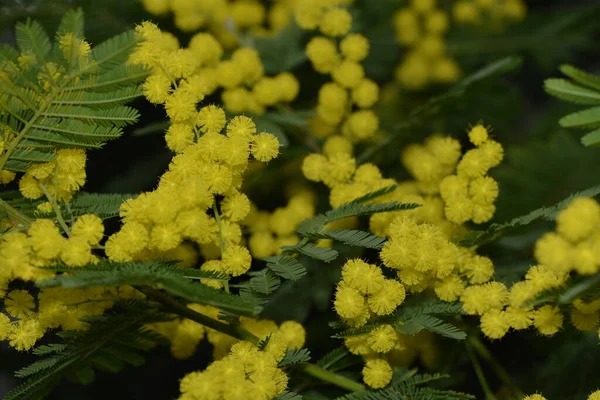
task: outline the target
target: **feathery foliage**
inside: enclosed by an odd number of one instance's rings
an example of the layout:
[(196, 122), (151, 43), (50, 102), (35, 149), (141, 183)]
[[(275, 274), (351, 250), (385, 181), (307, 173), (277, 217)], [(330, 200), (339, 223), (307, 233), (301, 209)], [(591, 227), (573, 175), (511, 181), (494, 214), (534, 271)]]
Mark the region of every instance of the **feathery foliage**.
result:
[(147, 285), (162, 289), (175, 296), (180, 297), (188, 301), (213, 306), (237, 315), (255, 315), (258, 311), (242, 297), (223, 292), (198, 282), (191, 281), (191, 279), (204, 279), (225, 280), (229, 279), (225, 274), (214, 272), (175, 267), (168, 262), (152, 261), (125, 262), (121, 263), (103, 260), (95, 264), (89, 265), (74, 270), (64, 266), (57, 266), (49, 269), (57, 271), (70, 271), (68, 275), (64, 274), (42, 281), (38, 285), (42, 287), (49, 287), (58, 286), (72, 288), (130, 285)]
[(289, 350), (284, 357), (279, 363), (279, 367), (285, 367), (297, 364), (305, 363), (310, 361), (311, 359), (309, 350), (304, 348), (297, 350)]
[(94, 368), (105, 370), (111, 372), (118, 372), (127, 364), (138, 366), (144, 363), (143, 353), (149, 350), (161, 341), (160, 337), (144, 328), (144, 324), (166, 320), (164, 315), (148, 307), (142, 302), (117, 303), (113, 310), (102, 316), (95, 316), (89, 330), (85, 331), (65, 332), (66, 342), (41, 346), (34, 350), (34, 354), (47, 356), (16, 372), (17, 377), (28, 377), (26, 381), (5, 396), (6, 400), (42, 399), (63, 377), (80, 378), (89, 381), (94, 379)]
[(553, 78), (547, 79), (544, 84), (546, 92), (562, 100), (578, 104), (591, 105), (597, 105), (590, 108), (564, 116), (559, 121), (560, 125), (567, 128), (588, 129), (595, 129), (587, 134), (581, 138), (581, 142), (586, 146), (592, 146), (600, 144), (600, 128), (600, 115), (600, 96), (600, 76), (594, 75), (569, 65), (564, 65), (560, 67), (562, 73), (571, 79)]
[(57, 37), (54, 44), (38, 22), (30, 20), (16, 25), (15, 34), (18, 50), (9, 50), (5, 45), (0, 53), (0, 65), (3, 72), (0, 76), (0, 126), (7, 144), (5, 151), (0, 158), (0, 168), (24, 173), (30, 165), (52, 161), (56, 148), (100, 148), (106, 141), (121, 137), (123, 127), (136, 121), (138, 117), (138, 111), (123, 105), (141, 95), (140, 81), (148, 74), (140, 68), (124, 67), (129, 51), (137, 44), (133, 31), (123, 33), (106, 41), (91, 49), (83, 39), (83, 12), (79, 9), (66, 12), (57, 31)]

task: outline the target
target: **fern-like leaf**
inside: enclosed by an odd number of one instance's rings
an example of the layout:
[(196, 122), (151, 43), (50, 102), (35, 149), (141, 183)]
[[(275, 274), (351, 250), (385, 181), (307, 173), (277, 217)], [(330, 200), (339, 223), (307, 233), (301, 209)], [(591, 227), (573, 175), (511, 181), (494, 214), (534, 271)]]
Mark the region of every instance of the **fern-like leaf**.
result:
[(273, 273), (270, 269), (266, 268), (257, 272), (251, 272), (249, 273), (252, 277), (249, 282), (249, 287), (256, 292), (261, 293), (267, 295), (272, 293), (279, 288), (281, 282), (280, 278)]
[(325, 230), (318, 233), (307, 234), (306, 237), (324, 239), (331, 239), (348, 245), (376, 249), (381, 249), (386, 240), (386, 239), (374, 235), (364, 231), (356, 230)]
[(466, 333), (462, 331), (455, 326), (444, 321), (432, 315), (422, 315), (397, 323), (395, 327), (398, 332), (402, 334), (414, 335), (425, 329), (429, 331), (451, 339), (462, 340), (466, 339)]
[(352, 202), (344, 204), (332, 210), (328, 211), (325, 215), (327, 218), (328, 222), (331, 222), (349, 217), (371, 215), (377, 213), (406, 210), (411, 210), (420, 206), (420, 204), (412, 203), (401, 203), (394, 201), (393, 202), (383, 203), (373, 203), (364, 204), (356, 202)]
[(279, 367), (285, 367), (289, 366), (308, 362), (311, 360), (310, 351), (306, 349), (301, 349), (297, 350), (290, 350), (286, 353), (284, 357), (279, 363)]
[(567, 128), (590, 129), (596, 128), (600, 126), (600, 107), (594, 107), (585, 110), (570, 114), (561, 118), (559, 121), (560, 125)]
[(280, 255), (269, 257), (265, 259), (268, 268), (277, 275), (285, 279), (292, 280), (298, 280), (307, 273), (306, 269), (297, 259), (292, 256), (284, 254), (280, 254)]
[(583, 87), (572, 83), (567, 80), (559, 78), (548, 78), (544, 83), (544, 87), (546, 92), (562, 100), (578, 104), (596, 105), (600, 104), (600, 93), (594, 90)]
[(569, 77), (579, 84), (600, 91), (600, 77), (596, 75), (589, 73), (570, 65), (563, 65), (558, 69), (565, 75)]

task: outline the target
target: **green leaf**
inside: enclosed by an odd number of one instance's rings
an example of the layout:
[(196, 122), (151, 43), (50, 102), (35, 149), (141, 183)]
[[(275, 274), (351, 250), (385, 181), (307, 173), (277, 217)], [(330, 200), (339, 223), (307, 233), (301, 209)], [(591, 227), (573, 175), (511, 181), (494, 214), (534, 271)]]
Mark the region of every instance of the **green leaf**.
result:
[(249, 282), (250, 288), (255, 291), (266, 295), (270, 294), (279, 288), (281, 282), (280, 278), (273, 273), (270, 269), (266, 268), (262, 270), (257, 272), (251, 272), (248, 274), (252, 276)]
[(371, 215), (377, 213), (406, 210), (411, 210), (420, 206), (420, 204), (412, 203), (402, 203), (394, 201), (387, 203), (374, 203), (364, 204), (353, 202), (347, 203), (325, 213), (328, 222), (329, 222), (355, 216), (360, 216)]
[(589, 73), (570, 65), (563, 65), (559, 68), (561, 72), (580, 84), (596, 90), (600, 91), (600, 77), (596, 75)]
[(387, 239), (379, 237), (364, 231), (356, 230), (325, 230), (318, 233), (309, 233), (305, 235), (307, 238), (330, 239), (352, 246), (376, 249), (381, 249)]
[(276, 74), (281, 72), (290, 71), (307, 59), (304, 49), (301, 43), (302, 30), (293, 22), (275, 36), (266, 38), (256, 37), (253, 38), (254, 46), (259, 53), (265, 69), (268, 74)]
[(163, 261), (144, 261), (119, 263), (106, 260), (102, 260), (96, 264), (84, 266), (74, 270), (60, 265), (48, 268), (57, 271), (70, 271), (69, 275), (63, 274), (37, 283), (41, 287), (51, 287), (58, 286), (72, 288), (131, 285), (150, 285), (164, 290), (172, 295), (197, 303), (213, 306), (237, 315), (255, 315), (259, 310), (241, 297), (218, 290), (198, 282), (194, 282), (189, 279), (204, 279), (225, 280), (229, 278), (224, 274), (216, 272), (174, 267), (170, 263)]
[(594, 146), (598, 145), (600, 142), (600, 129), (597, 129), (585, 135), (581, 138), (581, 143), (587, 147)]
[(297, 350), (288, 350), (283, 359), (279, 363), (279, 367), (285, 367), (297, 364), (309, 362), (311, 360), (310, 351), (304, 348)]
[(563, 117), (559, 120), (559, 124), (564, 127), (569, 128), (576, 128), (585, 129), (596, 128), (600, 126), (600, 107), (594, 107), (585, 110), (573, 113)]
[(45, 60), (52, 48), (49, 36), (47, 34), (39, 22), (28, 19), (25, 23), (17, 23), (15, 29), (15, 36), (17, 44), (21, 52), (29, 52), (35, 55), (38, 60)]
[(317, 361), (317, 365), (325, 369), (333, 369), (335, 365), (346, 357), (347, 357), (351, 354), (345, 346), (340, 346), (333, 350), (328, 353)]
[(596, 91), (574, 84), (565, 79), (555, 78), (549, 78), (544, 81), (544, 88), (548, 94), (552, 95), (562, 100), (574, 103), (581, 104), (596, 105), (600, 104), (600, 93)]
[(467, 337), (466, 333), (462, 331), (455, 326), (444, 321), (432, 315), (421, 315), (396, 324), (395, 327), (398, 332), (402, 334), (415, 335), (424, 329), (455, 340), (463, 340)]
[(282, 248), (284, 252), (297, 252), (301, 254), (305, 255), (311, 258), (327, 262), (330, 262), (337, 258), (339, 254), (337, 251), (329, 248), (319, 247), (315, 245), (311, 244), (304, 244), (300, 243), (294, 246), (283, 246)]
[(117, 217), (122, 203), (128, 199), (135, 197), (133, 194), (113, 194), (93, 193), (79, 192), (74, 197), (70, 204), (70, 208), (73, 215), (75, 217), (88, 213), (95, 214), (103, 219)]
[(303, 398), (302, 396), (294, 392), (285, 391), (276, 397), (275, 396), (274, 400), (302, 400)]
[(532, 223), (541, 220), (554, 220), (559, 212), (570, 204), (572, 200), (578, 197), (594, 197), (600, 194), (600, 185), (598, 185), (574, 194), (550, 207), (543, 207), (535, 210), (523, 216), (517, 217), (506, 223), (500, 224), (492, 224), (486, 231), (471, 231), (457, 242), (462, 246), (467, 247), (478, 247), (482, 245), (493, 241), (509, 233), (514, 233), (519, 229)]
[(277, 275), (285, 279), (292, 280), (298, 280), (306, 274), (306, 268), (294, 257), (289, 255), (283, 254), (278, 255), (265, 258), (265, 261), (267, 261), (267, 267)]
[(72, 33), (74, 37), (82, 39), (84, 35), (84, 14), (81, 8), (67, 10), (63, 16), (57, 30), (57, 36), (61, 36), (70, 33)]

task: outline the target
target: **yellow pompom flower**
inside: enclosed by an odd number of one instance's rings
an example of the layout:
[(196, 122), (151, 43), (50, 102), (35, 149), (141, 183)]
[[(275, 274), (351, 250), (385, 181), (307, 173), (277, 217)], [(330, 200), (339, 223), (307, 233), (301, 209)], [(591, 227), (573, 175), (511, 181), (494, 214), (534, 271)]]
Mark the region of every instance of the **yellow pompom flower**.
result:
[(366, 37), (360, 34), (349, 34), (342, 40), (340, 44), (340, 48), (341, 52), (347, 60), (358, 62), (362, 61), (367, 57), (369, 50), (369, 42)]
[(332, 72), (332, 76), (335, 82), (343, 87), (352, 89), (357, 87), (362, 81), (364, 77), (364, 70), (362, 65), (358, 63), (353, 61), (345, 60), (338, 65)]
[(553, 335), (559, 331), (563, 324), (563, 316), (558, 307), (549, 305), (545, 305), (534, 311), (532, 315), (533, 319), (533, 324), (538, 330), (541, 334), (546, 335)]
[(263, 132), (253, 137), (252, 146), (251, 152), (255, 159), (262, 162), (267, 162), (277, 157), (279, 153), (279, 149), (280, 145), (279, 141), (276, 136), (265, 132)]
[(236, 137), (241, 137), (246, 139), (249, 141), (256, 132), (256, 126), (253, 120), (246, 116), (237, 116), (228, 121), (226, 132), (227, 136), (231, 138)]
[(326, 173), (328, 163), (328, 159), (324, 156), (316, 153), (312, 153), (305, 157), (303, 161), (301, 169), (304, 176), (309, 180), (318, 182), (322, 181)]
[(174, 249), (181, 243), (182, 239), (178, 226), (175, 222), (172, 221), (168, 223), (154, 225), (151, 231), (150, 238), (150, 245), (160, 251), (166, 251)]
[(344, 8), (335, 7), (326, 11), (319, 26), (321, 32), (326, 35), (336, 37), (345, 35), (350, 29), (352, 25), (352, 15)]
[(337, 153), (344, 153), (352, 155), (353, 151), (353, 146), (352, 142), (348, 139), (342, 136), (335, 135), (328, 138), (323, 145), (323, 153), (327, 156), (331, 156)]
[(532, 395), (525, 396), (523, 400), (547, 400), (545, 397), (540, 394), (534, 394)]
[(196, 119), (196, 123), (199, 127), (202, 132), (207, 133), (219, 133), (225, 126), (226, 122), (226, 118), (225, 113), (223, 109), (217, 106), (213, 105), (209, 105), (201, 108), (197, 115)]
[(238, 192), (227, 196), (226, 196), (221, 203), (221, 211), (226, 217), (232, 221), (240, 221), (244, 219), (248, 214), (250, 210), (250, 202), (248, 198), (245, 194)]
[(372, 294), (381, 290), (385, 279), (380, 268), (374, 265), (368, 264), (361, 260), (355, 259), (347, 261), (342, 270), (342, 275), (344, 282), (349, 286), (358, 290), (363, 294)]
[(348, 127), (350, 132), (353, 137), (359, 140), (365, 140), (373, 137), (379, 128), (379, 119), (373, 111), (369, 110), (359, 110), (350, 115), (347, 121)]
[(25, 198), (30, 199), (35, 199), (39, 198), (43, 196), (43, 192), (40, 187), (37, 180), (31, 175), (26, 173), (19, 181), (19, 189), (21, 193)]
[(470, 131), (468, 135), (470, 140), (474, 145), (479, 146), (485, 142), (488, 138), (488, 132), (486, 128), (482, 125), (475, 125)]
[(66, 239), (61, 234), (53, 221), (49, 219), (36, 219), (30, 226), (28, 232), (31, 245), (37, 256), (43, 259), (48, 260), (58, 257), (63, 243)]
[(73, 267), (78, 267), (83, 266), (92, 261), (91, 247), (89, 243), (85, 238), (75, 236), (71, 236), (63, 245), (60, 255), (61, 260), (67, 265)]
[(354, 103), (358, 106), (362, 108), (370, 108), (378, 101), (379, 97), (379, 87), (376, 83), (371, 80), (367, 79), (363, 79), (358, 86), (353, 89), (351, 96)]
[(534, 256), (539, 263), (547, 266), (556, 272), (566, 272), (570, 270), (573, 264), (574, 258), (574, 248), (569, 242), (554, 232), (548, 232), (541, 237), (536, 243), (534, 249)]
[(367, 360), (365, 366), (362, 371), (363, 377), (364, 382), (369, 386), (375, 389), (383, 388), (391, 381), (392, 375), (392, 369), (388, 362), (382, 359), (371, 359)]
[(588, 396), (587, 400), (600, 400), (600, 390), (596, 390)]
[(91, 245), (95, 245), (99, 243), (103, 236), (104, 232), (104, 226), (101, 219), (96, 214), (84, 214), (77, 218), (71, 229), (71, 233), (73, 236), (83, 238)]
[(396, 280), (386, 279), (381, 286), (380, 290), (370, 295), (368, 299), (368, 307), (375, 315), (389, 315), (403, 302), (406, 297), (406, 291), (404, 286)]
[(292, 74), (288, 72), (278, 74), (275, 78), (275, 83), (278, 87), (279, 91), (279, 101), (289, 103), (296, 99), (300, 89), (300, 85), (297, 78)]
[(571, 312), (570, 319), (573, 326), (577, 329), (581, 331), (590, 331), (594, 330), (597, 326), (600, 319), (600, 313), (596, 312), (587, 314), (581, 312), (574, 308)]
[(7, 312), (12, 316), (16, 318), (25, 318), (29, 316), (33, 313), (35, 306), (35, 302), (33, 297), (28, 291), (24, 290), (11, 290), (6, 296), (4, 302), (4, 306)]
[(600, 226), (600, 206), (594, 199), (585, 197), (579, 197), (571, 202), (568, 207), (561, 211), (558, 216), (556, 229), (559, 234), (572, 242), (576, 242), (590, 235), (596, 229)]
[(369, 333), (367, 340), (368, 345), (370, 346), (372, 350), (378, 353), (387, 353), (392, 350), (395, 346), (397, 342), (397, 334), (393, 326), (385, 324), (378, 327), (374, 330)]
[(169, 96), (172, 90), (172, 83), (170, 79), (164, 74), (159, 72), (155, 72), (148, 77), (144, 82), (142, 86), (144, 95), (151, 103), (157, 104), (161, 104), (165, 103)]
[(323, 74), (331, 72), (339, 63), (339, 56), (335, 42), (324, 37), (313, 37), (308, 43), (306, 47), (306, 53), (316, 71)]
[(17, 323), (12, 325), (12, 328), (8, 335), (9, 345), (20, 351), (25, 351), (30, 349), (35, 343), (39, 339), (43, 336), (45, 330), (39, 323), (37, 319), (21, 320)]
[(304, 327), (299, 323), (295, 321), (284, 321), (279, 327), (279, 333), (289, 349), (300, 349), (304, 346), (306, 334)]
[(349, 319), (358, 317), (365, 313), (367, 309), (364, 298), (359, 291), (346, 285), (340, 285), (337, 289), (334, 302), (334, 307), (337, 313), (343, 318), (347, 318)]
[(481, 18), (480, 14), (479, 9), (475, 3), (471, 1), (467, 0), (459, 0), (453, 4), (452, 11), (453, 16), (454, 20), (460, 24), (472, 24), (478, 22)]
[(430, 33), (439, 35), (444, 33), (448, 30), (449, 24), (448, 17), (446, 13), (440, 10), (434, 10), (426, 15), (425, 24), (426, 30)]
[(248, 249), (242, 246), (232, 245), (228, 245), (224, 251), (222, 255), (222, 260), (225, 272), (229, 273), (233, 276), (237, 276), (241, 275), (245, 273), (249, 270), (252, 259)]
[(481, 327), (482, 331), (488, 338), (493, 339), (499, 339), (506, 335), (510, 327), (510, 321), (506, 314), (502, 311), (497, 309), (493, 309), (488, 311), (481, 316)]
[(193, 126), (188, 123), (172, 123), (168, 129), (165, 136), (166, 143), (169, 149), (173, 151), (178, 153), (182, 152), (189, 146), (194, 143), (194, 135)]
[(165, 103), (165, 108), (168, 116), (175, 122), (182, 122), (194, 117), (196, 113), (196, 99), (194, 95), (180, 88), (175, 91), (171, 94), (167, 96)]
[(355, 159), (349, 155), (344, 153), (337, 153), (328, 158), (326, 171), (323, 177), (324, 182), (329, 186), (334, 186), (337, 184), (347, 182), (352, 176), (356, 167)]

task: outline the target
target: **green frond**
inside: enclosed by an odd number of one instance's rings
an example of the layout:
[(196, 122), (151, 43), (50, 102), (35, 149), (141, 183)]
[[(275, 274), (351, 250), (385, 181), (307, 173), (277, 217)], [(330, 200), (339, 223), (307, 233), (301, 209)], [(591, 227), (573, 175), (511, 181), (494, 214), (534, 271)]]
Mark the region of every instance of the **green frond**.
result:
[(442, 373), (438, 373), (430, 374), (427, 373), (423, 374), (419, 374), (409, 375), (393, 383), (398, 384), (402, 384), (408, 386), (412, 386), (421, 385), (435, 381), (443, 379), (450, 378), (450, 375)]
[(580, 84), (596, 90), (600, 91), (600, 77), (596, 75), (589, 73), (570, 65), (563, 65), (559, 67), (559, 68), (562, 73), (572, 79), (576, 82)]
[(297, 364), (305, 363), (311, 361), (310, 351), (304, 348), (297, 350), (288, 350), (283, 359), (279, 363), (279, 367), (285, 367)]
[(340, 346), (333, 350), (328, 353), (317, 361), (317, 365), (325, 369), (334, 369), (335, 365), (351, 354), (345, 346)]
[(293, 392), (286, 391), (274, 398), (274, 400), (302, 400), (303, 398), (302, 396), (294, 392)]
[(466, 333), (462, 331), (455, 326), (444, 321), (432, 315), (421, 315), (401, 322), (396, 323), (395, 327), (398, 332), (402, 334), (414, 335), (420, 332), (424, 329), (442, 336), (457, 340), (463, 340), (467, 337)]
[(221, 291), (192, 280), (202, 279), (225, 280), (229, 278), (224, 274), (216, 272), (174, 267), (171, 262), (161, 261), (144, 261), (119, 263), (106, 260), (102, 260), (96, 264), (88, 265), (74, 270), (62, 265), (47, 268), (56, 271), (69, 271), (69, 275), (63, 274), (37, 283), (41, 287), (52, 287), (57, 286), (69, 288), (76, 288), (130, 285), (148, 285), (164, 290), (172, 295), (197, 303), (213, 306), (230, 312), (236, 315), (254, 315), (259, 311), (242, 297)]
[(549, 78), (544, 81), (544, 88), (548, 94), (552, 95), (562, 100), (579, 104), (596, 105), (600, 104), (600, 93), (596, 91), (572, 83), (567, 80), (559, 78)]
[(358, 230), (325, 230), (319, 233), (307, 234), (305, 237), (323, 239), (330, 239), (352, 246), (362, 247), (376, 249), (381, 249), (386, 240), (387, 239), (379, 237), (367, 232)]
[(145, 79), (150, 73), (142, 66), (138, 65), (131, 65), (125, 64), (116, 67), (113, 69), (107, 72), (97, 76), (92, 76), (64, 88), (65, 92), (94, 90), (93, 92), (101, 93), (114, 90), (119, 88), (126, 87), (139, 83)]
[(91, 56), (94, 61), (81, 70), (81, 72), (96, 72), (102, 73), (118, 66), (126, 62), (130, 51), (136, 46), (137, 42), (134, 31), (130, 30), (117, 35), (101, 43), (93, 48), (91, 52)]
[(315, 245), (311, 244), (307, 244), (301, 245), (299, 244), (295, 246), (285, 246), (281, 248), (285, 251), (291, 251), (300, 253), (314, 259), (326, 262), (330, 262), (334, 260), (338, 257), (339, 253), (335, 250), (329, 248), (319, 247)]
[(15, 29), (15, 37), (18, 47), (21, 52), (29, 52), (34, 54), (38, 59), (44, 61), (53, 48), (49, 37), (42, 26), (36, 21), (29, 19), (24, 23), (17, 23)]
[(594, 197), (600, 194), (600, 185), (595, 186), (574, 194), (550, 207), (542, 207), (522, 216), (517, 217), (506, 223), (500, 224), (492, 224), (486, 231), (472, 231), (459, 240), (459, 245), (467, 247), (477, 247), (495, 240), (508, 233), (514, 233), (519, 229), (539, 220), (554, 220), (559, 212), (571, 203), (571, 201), (578, 197)]
[(391, 193), (395, 191), (399, 185), (395, 184), (377, 190), (364, 195), (360, 197), (353, 200), (352, 202), (355, 203), (364, 203), (369, 201)]
[(33, 125), (27, 137), (37, 142), (50, 143), (58, 148), (65, 147), (100, 148), (107, 141), (116, 139), (122, 135), (122, 129), (116, 126), (96, 125), (89, 124), (78, 120), (62, 120), (54, 118), (46, 118)]
[(56, 353), (59, 353), (66, 349), (66, 345), (64, 344), (49, 344), (47, 345), (42, 345), (33, 349), (32, 353), (39, 356), (44, 355)]
[(292, 280), (297, 280), (303, 277), (307, 273), (306, 269), (297, 259), (289, 255), (281, 254), (279, 255), (273, 256), (265, 258), (268, 268), (277, 275), (285, 279)]
[(127, 87), (105, 92), (68, 91), (66, 91), (58, 98), (52, 102), (53, 105), (82, 106), (92, 108), (110, 108), (125, 104), (142, 95), (141, 87), (137, 86), (132, 87)]
[(12, 159), (29, 163), (44, 163), (53, 161), (56, 155), (52, 152), (45, 152), (37, 150), (25, 148), (17, 148), (13, 153)]
[(600, 142), (600, 129), (597, 129), (585, 135), (581, 138), (581, 143), (585, 146), (589, 147), (590, 146), (597, 146)]
[(89, 213), (95, 214), (103, 219), (118, 217), (120, 206), (126, 200), (136, 196), (132, 194), (108, 194), (94, 193), (78, 192), (74, 197), (70, 204), (71, 212), (74, 217)]
[(325, 213), (328, 222), (331, 222), (349, 217), (371, 215), (377, 213), (406, 210), (411, 210), (420, 206), (420, 204), (412, 203), (401, 203), (394, 201), (393, 202), (383, 203), (373, 203), (365, 204), (354, 202), (347, 203)]
[(40, 115), (43, 117), (50, 118), (70, 119), (81, 120), (90, 123), (109, 127), (112, 125), (120, 127), (135, 123), (139, 116), (137, 110), (129, 107), (117, 107), (97, 110), (89, 107), (79, 106), (74, 106), (54, 105)]
[(563, 127), (569, 128), (588, 129), (592, 129), (600, 127), (600, 107), (592, 107), (592, 108), (566, 115), (559, 120), (559, 124)]
[(9, 44), (2, 43), (1, 45), (0, 43), (0, 61), (16, 61), (19, 54), (19, 52), (11, 46), (7, 45)]
[[(73, 377), (79, 371), (79, 379), (90, 381), (94, 377), (92, 367), (100, 367), (105, 370), (117, 372), (127, 364), (140, 365), (143, 361), (143, 357), (139, 352), (148, 351), (161, 341), (158, 335), (145, 329), (144, 324), (165, 320), (165, 316), (148, 307), (132, 306), (125, 303), (117, 303), (114, 309), (95, 321), (87, 331), (63, 331), (61, 336), (65, 339), (65, 343), (45, 345), (33, 351), (37, 354), (52, 354), (48, 357), (41, 359), (18, 371), (16, 375), (20, 377), (29, 377), (26, 381), (6, 395), (3, 399), (12, 400), (32, 400), (42, 398), (65, 376)], [(54, 352), (49, 352), (48, 348), (58, 349)]]
[(255, 272), (251, 272), (248, 274), (252, 277), (249, 282), (249, 287), (256, 292), (261, 293), (267, 295), (272, 293), (279, 288), (281, 282), (280, 278), (273, 273), (270, 269), (265, 268), (260, 271)]
[(74, 36), (78, 38), (82, 38), (84, 34), (84, 14), (81, 8), (67, 10), (63, 16), (57, 29), (57, 35), (61, 36), (70, 33)]

